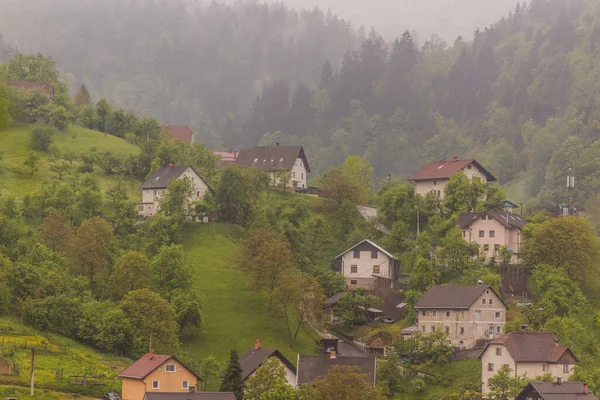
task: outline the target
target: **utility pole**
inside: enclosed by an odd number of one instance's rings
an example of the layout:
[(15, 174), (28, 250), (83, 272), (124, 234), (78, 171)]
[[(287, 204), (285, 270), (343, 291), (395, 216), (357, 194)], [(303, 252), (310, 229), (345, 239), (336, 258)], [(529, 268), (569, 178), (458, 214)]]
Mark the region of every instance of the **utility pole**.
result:
[(417, 235), (421, 234), (420, 233), (420, 214), (419, 205), (415, 205), (415, 206), (417, 213), (417, 217), (416, 215), (417, 221)]
[(31, 381), (30, 392), (30, 396), (33, 396), (34, 394), (34, 373), (35, 353), (35, 348), (32, 347), (31, 354), (31, 378), (30, 376)]

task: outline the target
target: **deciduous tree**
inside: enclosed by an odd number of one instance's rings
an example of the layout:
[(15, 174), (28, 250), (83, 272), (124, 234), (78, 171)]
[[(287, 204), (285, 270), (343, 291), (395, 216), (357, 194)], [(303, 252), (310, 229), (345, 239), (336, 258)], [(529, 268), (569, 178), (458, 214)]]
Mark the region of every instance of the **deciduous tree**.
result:
[(122, 298), (128, 292), (151, 287), (150, 262), (146, 256), (136, 251), (130, 250), (119, 257), (116, 262), (111, 277), (111, 286), (118, 298)]
[(334, 365), (329, 371), (327, 376), (316, 379), (313, 384), (313, 389), (307, 393), (306, 400), (381, 400), (386, 399), (377, 388), (372, 388), (369, 383), (365, 374), (357, 366), (346, 366)]
[(296, 391), (287, 383), (285, 369), (279, 360), (275, 357), (271, 357), (264, 362), (245, 382), (244, 397), (245, 400), (296, 400)]

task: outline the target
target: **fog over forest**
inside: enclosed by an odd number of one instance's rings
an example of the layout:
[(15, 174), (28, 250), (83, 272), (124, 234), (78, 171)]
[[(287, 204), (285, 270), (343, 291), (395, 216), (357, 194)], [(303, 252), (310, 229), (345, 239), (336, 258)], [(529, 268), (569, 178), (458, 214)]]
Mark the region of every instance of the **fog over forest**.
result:
[[(309, 9), (317, 6), (324, 11), (330, 10), (341, 17), (350, 20), (356, 25), (364, 25), (369, 29), (372, 25), (387, 38), (400, 36), (406, 29), (415, 33), (422, 41), (434, 33), (449, 41), (460, 35), (468, 39), (472, 38), (473, 32), (477, 27), (482, 28), (491, 24), (507, 14), (517, 4), (517, 0), (423, 0), (419, 1), (403, 0), (282, 0), (284, 4), (297, 9), (305, 8)], [(233, 3), (237, 0), (225, 0)]]

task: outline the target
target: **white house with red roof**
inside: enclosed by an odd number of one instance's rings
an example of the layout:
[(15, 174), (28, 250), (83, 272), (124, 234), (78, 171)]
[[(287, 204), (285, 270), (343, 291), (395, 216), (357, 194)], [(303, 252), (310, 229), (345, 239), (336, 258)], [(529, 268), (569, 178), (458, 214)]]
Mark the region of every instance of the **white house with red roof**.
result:
[(151, 353), (145, 355), (121, 372), (118, 376), (122, 378), (122, 400), (142, 400), (147, 393), (185, 393), (194, 392), (198, 386), (198, 382), (201, 380), (199, 376), (175, 357), (171, 355), (160, 355)]
[(416, 194), (423, 196), (432, 192), (442, 199), (444, 196), (444, 189), (451, 176), (458, 172), (463, 172), (469, 179), (478, 178), (484, 183), (496, 181), (497, 179), (474, 159), (468, 159), (460, 160), (455, 157), (453, 160), (442, 160), (428, 164), (420, 170), (409, 177), (408, 181), (412, 183)]

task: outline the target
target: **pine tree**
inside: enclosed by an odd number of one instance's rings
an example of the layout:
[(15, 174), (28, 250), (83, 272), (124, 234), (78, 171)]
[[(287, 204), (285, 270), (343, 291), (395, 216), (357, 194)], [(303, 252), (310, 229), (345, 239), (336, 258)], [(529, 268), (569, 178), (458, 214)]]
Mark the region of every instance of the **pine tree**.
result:
[(237, 400), (242, 400), (244, 391), (244, 383), (242, 377), (242, 369), (239, 361), (239, 357), (236, 350), (232, 349), (230, 355), (230, 359), (226, 370), (224, 376), (221, 386), (220, 391), (223, 392), (233, 392)]
[(82, 84), (78, 92), (76, 93), (75, 98), (75, 102), (78, 107), (83, 107), (91, 104), (91, 97), (87, 88), (84, 83)]
[(328, 59), (326, 60), (322, 68), (322, 70), (320, 80), (320, 88), (323, 89), (329, 88), (328, 87), (333, 77), (333, 70), (331, 64)]

